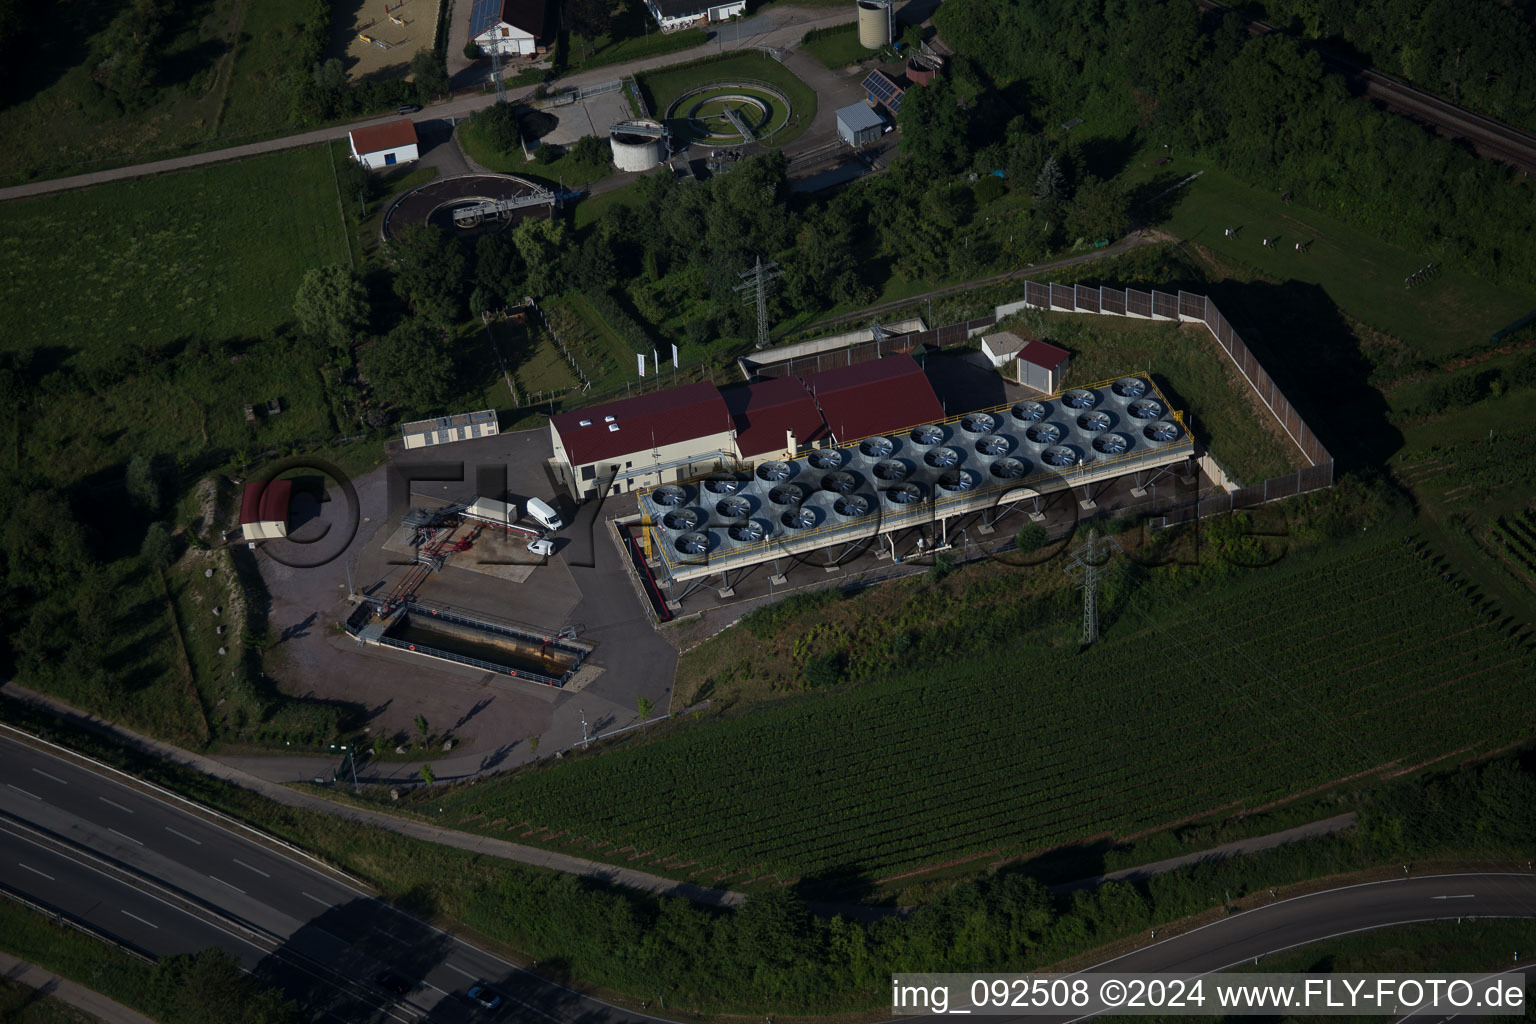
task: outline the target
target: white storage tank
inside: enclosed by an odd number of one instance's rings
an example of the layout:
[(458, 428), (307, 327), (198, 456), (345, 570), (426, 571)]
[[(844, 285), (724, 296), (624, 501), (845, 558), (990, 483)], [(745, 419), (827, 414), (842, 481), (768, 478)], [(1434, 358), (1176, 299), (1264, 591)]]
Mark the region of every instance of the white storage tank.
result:
[(632, 122), (633, 127), (643, 129), (639, 131), (624, 130), (631, 125), (615, 125), (610, 137), (614, 165), (621, 171), (641, 172), (654, 168), (666, 160), (669, 154), (663, 127), (659, 122)]
[(860, 44), (867, 49), (879, 49), (891, 43), (891, 12), (888, 0), (857, 0), (858, 16), (858, 33)]

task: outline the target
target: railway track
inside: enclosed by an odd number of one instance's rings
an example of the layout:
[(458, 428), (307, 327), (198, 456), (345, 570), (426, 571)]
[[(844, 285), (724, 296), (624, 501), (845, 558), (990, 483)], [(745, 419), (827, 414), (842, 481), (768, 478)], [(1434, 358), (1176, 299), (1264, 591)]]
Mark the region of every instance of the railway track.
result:
[[(1317, 51), (1327, 65), (1360, 83), (1366, 96), (1390, 110), (1426, 125), (1445, 137), (1466, 142), (1481, 156), (1510, 165), (1528, 173), (1536, 173), (1536, 137), (1460, 106), (1318, 46)], [(1250, 36), (1265, 35), (1279, 30), (1263, 22), (1245, 18)], [(1214, 0), (1195, 0), (1203, 10), (1242, 14)]]

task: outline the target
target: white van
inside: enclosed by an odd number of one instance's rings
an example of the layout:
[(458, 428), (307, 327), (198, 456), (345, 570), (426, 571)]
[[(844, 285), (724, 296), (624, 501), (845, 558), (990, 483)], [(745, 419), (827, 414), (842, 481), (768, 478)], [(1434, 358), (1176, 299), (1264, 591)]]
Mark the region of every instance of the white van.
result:
[(548, 530), (558, 530), (563, 527), (563, 523), (558, 513), (550, 505), (535, 497), (529, 497), (525, 504), (525, 512)]

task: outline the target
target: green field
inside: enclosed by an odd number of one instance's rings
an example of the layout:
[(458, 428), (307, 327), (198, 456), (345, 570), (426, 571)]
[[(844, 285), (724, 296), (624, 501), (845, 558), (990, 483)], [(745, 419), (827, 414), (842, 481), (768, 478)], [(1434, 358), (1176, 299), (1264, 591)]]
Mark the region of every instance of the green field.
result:
[[(29, 354), (40, 371), (56, 365), (66, 372), (53, 380), (54, 400), (39, 404), (24, 426), (21, 450), (41, 467), (72, 480), (143, 451), (193, 455), (261, 448), (278, 441), (331, 438), (336, 434), (322, 383), (321, 352), (297, 345), (256, 342), (289, 319), (293, 294), (306, 269), (347, 259), (346, 238), (328, 151), (314, 147), (172, 175), (140, 179), (0, 206), (0, 254), (9, 269), (0, 285), (0, 305), (11, 312), (16, 326), (5, 335), (4, 348)], [(247, 423), (243, 407), (275, 398), (285, 407), (282, 415)]]
[(286, 321), (295, 289), (307, 268), (347, 260), (345, 236), (329, 152), (317, 146), (197, 170), (114, 183), (87, 190), (61, 193), (0, 206), (0, 255), (8, 271), (0, 285), (0, 305), (12, 313), (21, 329), (6, 332), (5, 348), (53, 346), (90, 351), (163, 344), (189, 337), (217, 339), (251, 337)]
[[(1492, 751), (1530, 734), (1536, 712), (1522, 699), (1530, 654), (1409, 538), (1396, 532), (1331, 546), (1326, 554), (1294, 557), (1201, 597), (1158, 585), (1141, 592), (1111, 630), (1110, 639), (1076, 658), (981, 636), (968, 652), (952, 650), (944, 667), (900, 679), (774, 706), (692, 729), (668, 739), (452, 792), (431, 801), (471, 820), (465, 827), (705, 882), (735, 884), (766, 876), (887, 878), (968, 857), (1016, 855), (1106, 834), (1121, 837), (1188, 818), (1258, 807), (1336, 780)], [(1298, 634), (1320, 639), (1305, 651), (1293, 647)], [(1406, 602), (1436, 613), (1405, 616)]]
[[(1437, 258), (1434, 252), (1414, 253), (1387, 244), (1326, 214), (1281, 203), (1279, 196), (1244, 185), (1217, 168), (1192, 159), (1179, 158), (1177, 178), (1198, 170), (1204, 173), (1174, 196), (1171, 216), (1161, 225), (1185, 240), (1196, 242), (1273, 280), (1298, 280), (1321, 286), (1339, 307), (1363, 322), (1405, 342), (1433, 361), (1487, 343), (1489, 335), (1536, 308), (1536, 288), (1517, 290), (1491, 284), (1448, 266), (1428, 284), (1408, 289), (1402, 279)], [(1297, 241), (1310, 244), (1305, 254), (1294, 251)], [(1264, 237), (1277, 239), (1273, 249), (1262, 246)], [(1239, 229), (1235, 239), (1224, 236), (1228, 227)]]
[(867, 49), (859, 42), (857, 24), (853, 23), (835, 32), (807, 39), (801, 47), (830, 69), (835, 70), (876, 55), (877, 51)]
[(787, 125), (766, 143), (779, 148), (799, 137), (810, 125), (815, 115), (817, 103), (816, 93), (775, 60), (756, 52), (729, 55), (722, 59), (710, 59), (674, 69), (641, 74), (636, 78), (654, 115), (661, 116), (676, 99), (692, 90), (710, 85), (759, 80), (774, 86), (787, 96), (792, 108)]

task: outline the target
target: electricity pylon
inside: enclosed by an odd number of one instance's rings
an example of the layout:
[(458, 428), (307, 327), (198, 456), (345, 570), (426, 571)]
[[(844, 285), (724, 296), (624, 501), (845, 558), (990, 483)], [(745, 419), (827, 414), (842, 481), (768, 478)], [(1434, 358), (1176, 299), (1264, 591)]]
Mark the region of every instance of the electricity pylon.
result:
[(1125, 552), (1114, 537), (1096, 538), (1096, 530), (1090, 530), (1088, 541), (1071, 554), (1071, 561), (1064, 571), (1075, 579), (1084, 594), (1083, 613), (1083, 643), (1085, 647), (1096, 643), (1099, 637), (1098, 606), (1098, 588), (1100, 576), (1113, 554)]
[(736, 292), (742, 294), (749, 303), (754, 300), (757, 320), (757, 335), (756, 348), (761, 349), (767, 347), (770, 339), (766, 302), (769, 282), (783, 275), (775, 260), (765, 264), (758, 255), (753, 271), (738, 272), (738, 277), (742, 279), (742, 283), (733, 287)]

